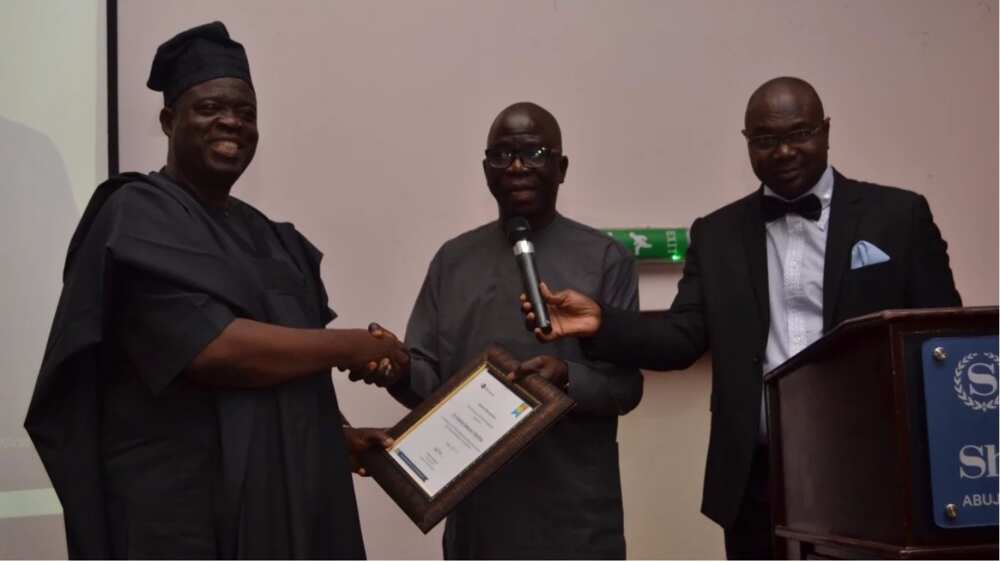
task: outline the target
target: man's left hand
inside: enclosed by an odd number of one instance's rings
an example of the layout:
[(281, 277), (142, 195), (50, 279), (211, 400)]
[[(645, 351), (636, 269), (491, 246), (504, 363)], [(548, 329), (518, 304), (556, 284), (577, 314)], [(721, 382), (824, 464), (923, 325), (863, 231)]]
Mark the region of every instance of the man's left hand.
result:
[(360, 476), (368, 476), (367, 471), (358, 463), (358, 456), (363, 452), (369, 449), (379, 447), (386, 448), (391, 447), (394, 441), (388, 434), (386, 429), (374, 428), (357, 428), (346, 426), (343, 429), (348, 448), (350, 458), (352, 466), (352, 471)]
[(558, 358), (546, 355), (544, 356), (538, 356), (520, 363), (513, 373), (513, 380), (518, 381), (531, 374), (538, 374), (560, 389), (565, 389), (569, 383), (568, 374), (568, 366), (566, 362)]

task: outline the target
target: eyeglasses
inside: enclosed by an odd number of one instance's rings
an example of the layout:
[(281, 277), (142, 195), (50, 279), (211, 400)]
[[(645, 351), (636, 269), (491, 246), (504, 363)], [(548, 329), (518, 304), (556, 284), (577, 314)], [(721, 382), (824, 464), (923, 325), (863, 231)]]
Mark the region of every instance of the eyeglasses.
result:
[(545, 147), (525, 147), (520, 149), (506, 148), (489, 148), (485, 150), (486, 162), (490, 167), (500, 169), (505, 169), (509, 167), (515, 159), (519, 160), (524, 167), (536, 169), (544, 167), (551, 155), (560, 154), (561, 150)]
[(785, 143), (790, 146), (800, 146), (809, 142), (824, 129), (829, 121), (826, 120), (818, 126), (811, 129), (800, 129), (781, 135), (767, 135), (749, 136), (745, 130), (743, 134), (746, 138), (750, 147), (756, 150), (765, 151), (773, 150)]

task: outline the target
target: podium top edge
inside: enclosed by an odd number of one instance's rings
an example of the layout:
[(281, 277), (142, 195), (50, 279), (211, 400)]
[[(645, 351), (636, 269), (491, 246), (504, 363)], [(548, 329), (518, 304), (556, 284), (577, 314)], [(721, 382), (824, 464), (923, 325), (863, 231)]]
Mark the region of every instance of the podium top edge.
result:
[(888, 326), (913, 327), (917, 332), (936, 324), (947, 330), (961, 329), (966, 322), (971, 330), (987, 324), (992, 327), (992, 333), (997, 333), (999, 316), (997, 306), (978, 306), (972, 307), (928, 308), (918, 309), (890, 309), (845, 320), (837, 325), (818, 340), (764, 375), (765, 385), (820, 355), (830, 348), (839, 340), (849, 334), (864, 330)]
[(842, 331), (848, 331), (864, 326), (898, 323), (903, 323), (916, 320), (951, 320), (963, 318), (976, 319), (983, 319), (992, 316), (998, 319), (998, 306), (979, 306), (977, 307), (920, 308), (916, 309), (889, 309), (845, 320), (838, 324), (822, 338), (830, 337)]

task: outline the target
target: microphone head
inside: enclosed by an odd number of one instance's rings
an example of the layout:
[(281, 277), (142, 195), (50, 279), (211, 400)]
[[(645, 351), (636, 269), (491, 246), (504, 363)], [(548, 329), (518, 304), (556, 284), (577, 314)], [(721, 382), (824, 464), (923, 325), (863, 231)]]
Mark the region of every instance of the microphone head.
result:
[(530, 223), (524, 217), (516, 216), (507, 220), (504, 226), (505, 231), (509, 242), (513, 244), (521, 240), (526, 240), (528, 237), (531, 231)]

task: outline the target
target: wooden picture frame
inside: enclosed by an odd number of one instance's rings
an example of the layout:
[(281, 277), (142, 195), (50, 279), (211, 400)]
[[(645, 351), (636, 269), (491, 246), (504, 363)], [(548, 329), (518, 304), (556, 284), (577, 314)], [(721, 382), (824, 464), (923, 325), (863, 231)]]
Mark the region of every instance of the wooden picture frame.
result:
[(427, 533), (452, 511), (463, 499), (531, 443), (576, 404), (565, 393), (538, 375), (530, 375), (514, 384), (504, 376), (516, 367), (511, 355), (498, 346), (491, 346), (452, 377), (387, 432), (395, 439), (399, 439), (429, 416), (471, 378), (480, 374), (484, 367), (500, 382), (532, 407), (531, 413), (513, 427), (432, 497), (382, 448), (371, 449), (361, 454), (359, 460), (368, 473), (404, 511), (423, 533)]

